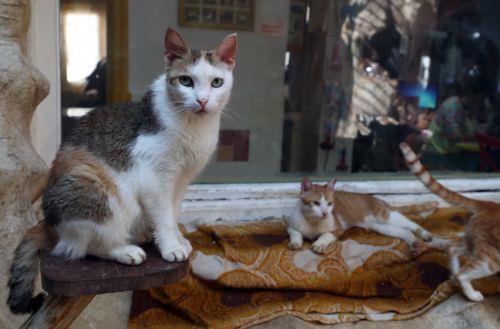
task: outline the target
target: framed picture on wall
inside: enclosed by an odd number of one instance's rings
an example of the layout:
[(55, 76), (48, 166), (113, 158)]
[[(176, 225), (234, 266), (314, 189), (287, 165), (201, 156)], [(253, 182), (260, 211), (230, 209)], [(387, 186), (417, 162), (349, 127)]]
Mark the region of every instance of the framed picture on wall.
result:
[(179, 26), (187, 27), (204, 28), (244, 31), (254, 31), (255, 4), (255, 0), (178, 0), (178, 20)]

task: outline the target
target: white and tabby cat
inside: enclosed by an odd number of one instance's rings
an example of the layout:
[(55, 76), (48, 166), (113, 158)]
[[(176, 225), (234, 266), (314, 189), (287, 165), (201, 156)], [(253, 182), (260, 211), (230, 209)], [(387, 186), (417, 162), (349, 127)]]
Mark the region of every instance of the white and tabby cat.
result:
[(14, 314), (32, 311), (40, 299), (32, 299), (34, 280), (37, 274), (37, 258), (39, 250), (50, 247), (53, 253), (72, 259), (84, 257), (89, 254), (127, 264), (141, 264), (147, 256), (137, 244), (154, 239), (164, 259), (170, 262), (186, 260), (192, 250), (189, 241), (182, 236), (177, 223), (181, 205), (187, 186), (206, 164), (217, 146), (221, 112), (228, 102), (232, 89), (236, 47), (236, 35), (227, 36), (213, 51), (190, 50), (178, 33), (169, 28), (165, 37), (165, 73), (156, 79), (147, 95), (139, 102), (96, 109), (81, 120), (70, 137), (62, 145), (52, 166), (48, 183), (43, 195), (43, 207), (45, 220), (27, 232), (17, 249), (11, 268), (9, 305)]

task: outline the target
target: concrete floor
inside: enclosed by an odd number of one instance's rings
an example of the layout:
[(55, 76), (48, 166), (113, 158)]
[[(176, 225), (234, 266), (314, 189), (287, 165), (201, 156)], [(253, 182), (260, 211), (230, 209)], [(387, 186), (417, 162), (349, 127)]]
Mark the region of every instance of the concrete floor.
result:
[[(301, 328), (367, 329), (471, 329), (500, 329), (500, 295), (488, 296), (484, 303), (472, 303), (466, 300), (460, 295), (455, 295), (426, 313), (416, 318), (404, 321), (380, 322), (363, 321), (359, 322), (334, 325), (324, 325), (306, 322), (291, 316), (285, 316), (253, 327), (253, 329), (270, 329), (283, 328), (290, 329)], [(99, 295), (80, 316), (73, 325), (72, 329), (101, 328), (126, 328), (130, 303), (131, 293), (126, 292), (122, 293)]]

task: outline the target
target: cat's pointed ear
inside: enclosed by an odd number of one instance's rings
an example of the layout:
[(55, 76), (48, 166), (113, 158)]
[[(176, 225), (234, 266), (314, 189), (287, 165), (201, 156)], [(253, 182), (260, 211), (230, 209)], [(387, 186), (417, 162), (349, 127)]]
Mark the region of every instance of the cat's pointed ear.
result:
[(221, 61), (231, 66), (235, 66), (235, 61), (237, 42), (237, 34), (231, 34), (224, 38), (220, 44), (215, 50), (215, 54), (221, 59)]
[(326, 185), (327, 188), (333, 191), (335, 191), (335, 185), (337, 181), (337, 178), (333, 178), (335, 179), (330, 180)]
[(310, 181), (308, 177), (304, 177), (301, 182), (301, 194), (302, 194), (310, 190), (311, 190), (312, 186), (312, 182)]
[(168, 64), (175, 59), (181, 57), (187, 53), (189, 49), (184, 41), (178, 32), (170, 28), (168, 28), (166, 33), (164, 42), (165, 50), (165, 60)]

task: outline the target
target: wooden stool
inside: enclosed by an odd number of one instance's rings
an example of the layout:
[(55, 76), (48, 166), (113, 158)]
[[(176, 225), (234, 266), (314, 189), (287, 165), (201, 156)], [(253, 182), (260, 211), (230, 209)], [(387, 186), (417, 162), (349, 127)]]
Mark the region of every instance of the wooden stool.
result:
[(168, 263), (162, 259), (159, 251), (154, 245), (150, 244), (143, 247), (148, 257), (143, 264), (136, 266), (123, 265), (118, 263), (89, 256), (85, 259), (70, 261), (56, 257), (47, 252), (41, 254), (40, 262), (42, 282), (42, 287), (48, 294), (39, 310), (30, 316), (20, 328), (68, 328), (71, 324), (90, 302), (94, 296), (99, 294), (153, 288), (173, 283), (183, 278), (187, 272), (189, 266), (189, 262)]

